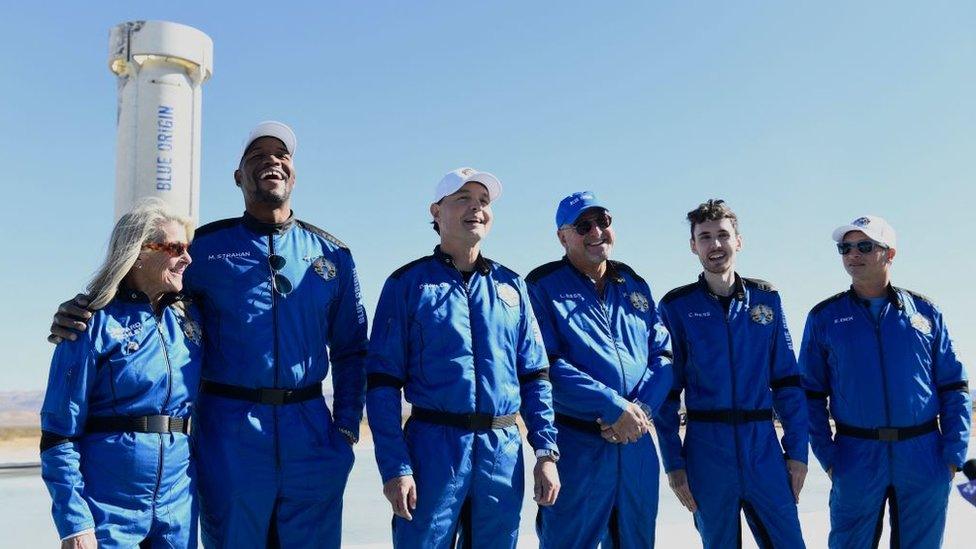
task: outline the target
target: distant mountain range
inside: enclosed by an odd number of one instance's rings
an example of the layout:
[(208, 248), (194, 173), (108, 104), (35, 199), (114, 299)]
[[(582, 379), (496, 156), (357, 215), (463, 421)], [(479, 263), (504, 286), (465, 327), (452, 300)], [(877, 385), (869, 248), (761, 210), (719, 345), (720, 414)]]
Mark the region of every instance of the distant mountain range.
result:
[(0, 391), (0, 427), (39, 427), (39, 411), (43, 401), (44, 393), (43, 389), (34, 391)]

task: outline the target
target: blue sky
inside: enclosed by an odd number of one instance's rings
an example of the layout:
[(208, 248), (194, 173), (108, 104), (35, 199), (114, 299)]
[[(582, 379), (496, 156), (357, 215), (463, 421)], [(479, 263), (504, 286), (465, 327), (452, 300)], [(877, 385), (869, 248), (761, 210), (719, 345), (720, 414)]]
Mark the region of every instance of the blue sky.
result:
[(0, 153), (6, 202), (1, 223), (8, 250), (0, 275), (9, 303), (0, 334), (7, 358), (0, 370), (0, 390), (43, 388), (52, 348), (43, 340), (55, 306), (82, 288), (102, 256), (113, 216), (116, 83), (106, 64), (109, 27), (126, 20), (159, 19), (182, 22), (207, 32), (215, 42), (214, 77), (204, 86), (201, 218), (206, 221), (239, 215), (244, 206), (231, 177), (241, 139), (255, 122), (273, 117), (291, 124), (298, 134), (296, 213), (349, 243), (358, 264), (367, 308), (371, 314), (384, 278), (396, 267), (430, 251), (435, 242), (426, 213), (435, 182), (449, 170), (465, 164), (493, 172), (506, 185), (484, 253), (523, 273), (562, 254), (554, 235), (553, 212), (559, 198), (575, 190), (592, 189), (613, 207), (617, 232), (615, 255), (648, 278), (656, 297), (695, 278), (700, 266), (688, 250), (684, 213), (708, 197), (725, 198), (740, 215), (745, 244), (738, 271), (778, 285), (797, 340), (808, 308), (849, 284), (829, 237), (832, 228), (868, 212), (886, 217), (900, 233), (893, 281), (931, 296), (941, 306), (969, 372), (976, 357), (976, 307), (971, 278), (976, 262), (966, 245), (972, 220), (976, 148), (976, 6), (967, 2), (701, 2), (663, 3), (393, 2), (235, 3), (174, 2), (18, 3), (5, 9), (0, 62)]

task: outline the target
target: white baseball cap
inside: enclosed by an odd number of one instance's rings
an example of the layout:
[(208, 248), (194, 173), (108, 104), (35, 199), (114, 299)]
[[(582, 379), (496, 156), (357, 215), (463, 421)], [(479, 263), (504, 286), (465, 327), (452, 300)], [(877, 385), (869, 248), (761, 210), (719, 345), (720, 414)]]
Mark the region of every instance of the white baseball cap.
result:
[(289, 154), (294, 155), (297, 147), (297, 139), (293, 130), (286, 124), (276, 121), (263, 121), (256, 125), (250, 132), (248, 136), (244, 141), (241, 149), (240, 156), (242, 158), (247, 149), (253, 142), (259, 138), (267, 136), (276, 138), (283, 142)]
[(450, 172), (443, 177), (436, 186), (434, 196), (434, 203), (438, 202), (444, 197), (452, 194), (456, 192), (465, 184), (472, 181), (480, 183), (487, 188), (490, 202), (494, 201), (502, 194), (502, 186), (499, 180), (492, 173), (484, 172), (468, 167), (461, 167)]
[(882, 218), (877, 216), (868, 215), (859, 217), (850, 222), (835, 229), (832, 234), (833, 240), (838, 243), (843, 241), (844, 237), (848, 232), (855, 231), (860, 231), (876, 242), (890, 248), (896, 248), (896, 234), (894, 229), (887, 221)]

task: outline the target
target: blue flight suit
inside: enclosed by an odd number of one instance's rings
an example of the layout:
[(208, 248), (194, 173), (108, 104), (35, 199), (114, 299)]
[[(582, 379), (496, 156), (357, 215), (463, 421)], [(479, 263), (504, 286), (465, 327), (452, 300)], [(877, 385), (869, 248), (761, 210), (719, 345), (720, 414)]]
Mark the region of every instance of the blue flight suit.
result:
[[(941, 311), (925, 297), (903, 289), (889, 286), (886, 302), (876, 321), (865, 302), (851, 288), (816, 305), (808, 315), (800, 356), (808, 397), (811, 445), (824, 470), (832, 473), (830, 504), (831, 527), (829, 547), (877, 547), (882, 530), (885, 501), (889, 503), (892, 547), (929, 548), (940, 547), (945, 524), (947, 500), (951, 485), (948, 465), (963, 466), (971, 429), (971, 402), (965, 370), (956, 356)], [(832, 433), (829, 417), (834, 419), (837, 433)]]
[[(804, 544), (786, 459), (807, 463), (808, 452), (807, 413), (802, 383), (779, 294), (768, 282), (737, 276), (727, 311), (718, 297), (711, 293), (702, 274), (696, 282), (670, 291), (661, 301), (662, 316), (673, 338), (675, 380), (674, 389), (655, 420), (666, 471), (686, 469), (689, 486), (698, 508), (694, 518), (705, 548), (723, 548), (741, 545), (740, 508), (744, 513), (759, 547), (804, 548)], [(683, 446), (679, 434), (679, 407), (683, 390), (688, 421)], [(773, 409), (783, 425), (782, 443), (777, 438), (773, 420)]]
[[(557, 450), (546, 355), (523, 281), (510, 269), (480, 256), (467, 281), (449, 256), (436, 247), (433, 254), (411, 262), (390, 274), (378, 301), (367, 366), (368, 377), (367, 410), (378, 466), (384, 483), (399, 476), (414, 475), (418, 499), (412, 521), (393, 517), (393, 543), (397, 548), (451, 548), (458, 537), (460, 547), (516, 547), (524, 483), (522, 441), (513, 414), (520, 412), (528, 431), (528, 440), (534, 449)], [(401, 390), (412, 407), (412, 417), (402, 429)], [(449, 419), (475, 421), (480, 427), (442, 424)], [(508, 417), (507, 426), (489, 428), (488, 424)]]
[(66, 537), (93, 527), (99, 548), (134, 547), (147, 540), (154, 547), (184, 548), (197, 546), (197, 511), (194, 464), (191, 460), (190, 440), (185, 432), (139, 432), (98, 428), (97, 421), (121, 417), (170, 416), (185, 422), (191, 415), (199, 383), (202, 352), (201, 329), (196, 308), (173, 293), (164, 297), (157, 317), (144, 293), (121, 289), (114, 299), (90, 318), (87, 330), (74, 341), (64, 340), (55, 349), (41, 415), (41, 473), (53, 500), (52, 512), (59, 536)]
[(564, 258), (533, 269), (526, 279), (548, 353), (561, 456), (557, 464), (562, 485), (556, 505), (540, 508), (536, 523), (541, 548), (585, 548), (592, 547), (653, 548), (658, 501), (659, 465), (653, 438), (648, 434), (631, 444), (614, 444), (602, 439), (597, 418), (609, 425), (617, 421), (631, 401), (643, 404), (650, 416), (666, 398), (672, 383), (670, 338), (660, 318), (647, 283), (626, 264), (609, 260), (603, 296), (597, 293), (594, 283)]
[[(339, 547), (341, 538), (342, 495), (353, 463), (353, 451), (341, 429), (357, 438), (365, 394), (366, 321), (353, 259), (348, 249), (331, 235), (294, 217), (281, 224), (265, 224), (246, 213), (243, 217), (210, 223), (197, 230), (191, 249), (194, 260), (185, 275), (186, 288), (199, 298), (207, 340), (195, 441), (198, 452), (203, 543), (209, 547)], [(331, 366), (335, 403), (331, 414), (322, 395), (321, 385)]]

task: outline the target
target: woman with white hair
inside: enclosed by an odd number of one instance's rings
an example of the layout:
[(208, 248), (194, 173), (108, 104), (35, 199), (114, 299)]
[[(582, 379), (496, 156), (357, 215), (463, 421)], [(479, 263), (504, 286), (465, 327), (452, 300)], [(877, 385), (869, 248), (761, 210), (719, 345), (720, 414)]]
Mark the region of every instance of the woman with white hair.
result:
[(113, 230), (107, 256), (88, 287), (93, 315), (85, 332), (74, 341), (62, 341), (54, 352), (45, 399), (41, 411), (41, 473), (53, 500), (52, 514), (64, 548), (125, 547), (197, 547), (197, 512), (194, 474), (188, 437), (192, 407), (199, 386), (202, 335), (196, 308), (181, 295), (183, 270), (192, 262), (187, 250), (193, 229), (189, 221), (171, 213), (159, 199), (148, 199), (123, 216)]

